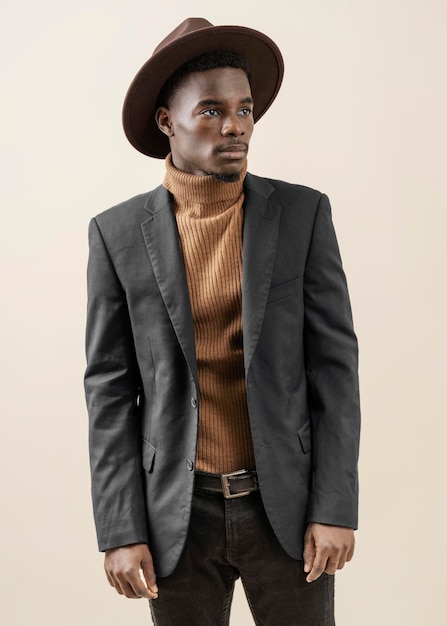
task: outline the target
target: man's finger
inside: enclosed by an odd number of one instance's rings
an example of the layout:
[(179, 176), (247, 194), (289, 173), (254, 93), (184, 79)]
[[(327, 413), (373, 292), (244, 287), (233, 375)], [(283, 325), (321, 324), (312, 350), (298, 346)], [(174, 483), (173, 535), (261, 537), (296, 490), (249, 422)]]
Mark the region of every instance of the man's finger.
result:
[(149, 568), (143, 564), (143, 568), (139, 569), (139, 576), (146, 589), (150, 595), (149, 596), (150, 599), (156, 599), (158, 596), (158, 587), (156, 584), (156, 580), (155, 573), (153, 567)]
[(148, 550), (142, 559), (141, 564), (141, 568), (139, 574), (143, 581), (145, 585), (152, 595), (152, 599), (158, 598), (158, 587), (156, 583), (156, 578), (152, 556)]
[(353, 557), (355, 549), (355, 542), (353, 541), (349, 549), (346, 557), (346, 561), (349, 562)]
[(338, 558), (336, 557), (333, 557), (329, 558), (326, 564), (326, 566), (324, 570), (326, 574), (333, 575), (336, 573), (337, 569), (340, 569), (339, 565), (340, 563)]
[(318, 579), (325, 570), (326, 566), (327, 560), (322, 553), (317, 551), (312, 567), (306, 579), (307, 582), (312, 582)]
[(314, 560), (314, 554), (312, 554), (304, 552), (304, 572), (308, 574), (311, 570), (313, 566)]
[(123, 595), (123, 591), (122, 591), (120, 582), (118, 580), (113, 574), (114, 573), (107, 573), (107, 577), (111, 585), (116, 591), (119, 595)]
[(123, 592), (126, 597), (130, 599), (138, 599), (142, 597), (134, 587), (133, 585), (128, 582), (123, 582), (122, 585)]
[(141, 579), (137, 570), (133, 570), (117, 576), (124, 594), (128, 598), (143, 598), (150, 599), (152, 596), (146, 585)]
[(347, 560), (348, 559), (342, 556), (339, 560), (338, 562), (337, 569), (340, 570), (345, 566)]
[(311, 571), (314, 562), (315, 556), (315, 546), (313, 537), (311, 533), (307, 532), (305, 536), (304, 543), (303, 557), (304, 561), (304, 572), (307, 573)]
[(118, 593), (129, 598), (140, 598), (153, 599), (157, 597), (158, 591), (152, 558), (147, 544), (132, 544), (130, 545), (111, 549), (106, 551), (104, 566), (108, 580)]

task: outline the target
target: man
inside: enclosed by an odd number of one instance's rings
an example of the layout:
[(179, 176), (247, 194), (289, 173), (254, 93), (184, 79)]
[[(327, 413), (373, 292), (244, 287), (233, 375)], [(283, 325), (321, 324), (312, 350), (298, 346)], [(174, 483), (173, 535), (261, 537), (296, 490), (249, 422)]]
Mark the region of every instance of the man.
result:
[[(259, 178), (246, 173), (248, 148), (254, 124), (273, 102), (282, 81), (283, 61), (277, 46), (262, 33), (238, 26), (215, 27), (202, 18), (187, 19), (160, 44), (133, 81), (124, 103), (123, 122), (128, 140), (142, 153), (167, 160), (164, 185), (115, 207), (91, 220), (90, 239), (86, 390), (90, 419), (90, 443), (94, 509), (100, 550), (104, 550), (107, 578), (117, 592), (131, 598), (149, 598), (155, 625), (227, 625), (235, 578), (241, 577), (255, 622), (270, 625), (333, 625), (333, 574), (352, 558), (357, 517), (357, 467), (359, 416), (356, 344), (346, 286), (326, 196), (305, 187)], [(278, 113), (278, 126), (286, 124), (288, 111)]]

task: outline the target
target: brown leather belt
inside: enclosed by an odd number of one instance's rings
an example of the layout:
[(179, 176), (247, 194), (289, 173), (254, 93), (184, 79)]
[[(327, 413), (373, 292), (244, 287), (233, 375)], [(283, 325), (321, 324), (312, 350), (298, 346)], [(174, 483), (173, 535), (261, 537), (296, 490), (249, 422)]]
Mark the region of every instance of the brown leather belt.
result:
[(239, 470), (235, 472), (227, 474), (209, 474), (200, 472), (196, 472), (195, 477), (195, 489), (216, 493), (222, 493), (225, 499), (231, 499), (241, 497), (249, 494), (259, 489), (256, 471)]

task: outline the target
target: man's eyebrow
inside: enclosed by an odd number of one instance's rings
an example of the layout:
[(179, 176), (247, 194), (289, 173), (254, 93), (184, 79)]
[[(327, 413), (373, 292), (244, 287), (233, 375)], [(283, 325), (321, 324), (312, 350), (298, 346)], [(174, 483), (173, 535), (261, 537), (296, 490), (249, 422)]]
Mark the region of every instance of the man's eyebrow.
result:
[(197, 103), (197, 106), (203, 106), (218, 105), (222, 105), (223, 103), (224, 102), (219, 100), (213, 99), (203, 99)]
[[(199, 107), (204, 106), (220, 106), (224, 104), (224, 101), (215, 99), (203, 99), (197, 103), (198, 108)], [(239, 102), (242, 104), (254, 104), (254, 100), (250, 97), (246, 97)]]

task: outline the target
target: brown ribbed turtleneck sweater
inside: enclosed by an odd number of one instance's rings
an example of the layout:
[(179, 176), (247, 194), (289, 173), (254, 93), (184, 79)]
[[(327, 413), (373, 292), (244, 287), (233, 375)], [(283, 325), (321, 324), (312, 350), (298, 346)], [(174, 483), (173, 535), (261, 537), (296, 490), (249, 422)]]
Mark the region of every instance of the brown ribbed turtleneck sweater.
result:
[(183, 255), (193, 317), (200, 392), (199, 430), (196, 469), (205, 472), (226, 473), (242, 469), (254, 469), (255, 463), (247, 407), (243, 358), (241, 281), (242, 269), (243, 182), (246, 171), (245, 165), (238, 181), (229, 183), (216, 181), (211, 176), (197, 176), (175, 169), (168, 154), (164, 184), (173, 196), (173, 203)]

